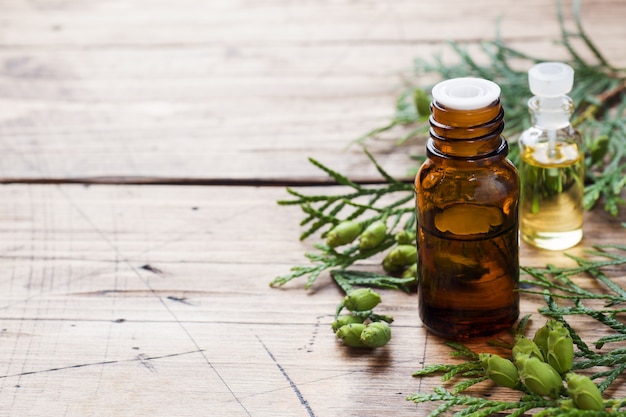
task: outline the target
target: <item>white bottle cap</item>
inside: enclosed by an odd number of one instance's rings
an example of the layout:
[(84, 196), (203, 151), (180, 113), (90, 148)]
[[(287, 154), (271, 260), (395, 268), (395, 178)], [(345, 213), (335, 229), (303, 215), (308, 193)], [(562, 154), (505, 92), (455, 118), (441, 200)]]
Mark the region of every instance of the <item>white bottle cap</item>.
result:
[(442, 105), (449, 108), (459, 110), (471, 110), (483, 108), (488, 106), (499, 98), (500, 94), (500, 87), (494, 82), (479, 78), (456, 78), (443, 81), (435, 85), (432, 90), (433, 100)]
[(528, 79), (531, 92), (536, 96), (549, 98), (560, 97), (569, 93), (573, 87), (574, 75), (574, 70), (567, 64), (556, 62), (546, 62), (534, 65), (528, 72)]

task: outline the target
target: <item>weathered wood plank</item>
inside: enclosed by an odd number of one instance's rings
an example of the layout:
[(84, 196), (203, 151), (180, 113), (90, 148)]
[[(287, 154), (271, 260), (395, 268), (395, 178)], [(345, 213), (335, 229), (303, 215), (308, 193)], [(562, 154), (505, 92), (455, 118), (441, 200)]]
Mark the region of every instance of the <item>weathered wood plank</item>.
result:
[[(0, 181), (22, 180), (153, 181), (273, 180), (278, 181), (324, 181), (324, 175), (305, 161), (310, 156), (367, 181), (379, 178), (358, 147), (344, 149), (352, 140), (388, 121), (403, 78), (409, 76), (413, 59), (442, 52), (445, 60), (454, 58), (443, 42), (450, 38), (472, 45), (496, 35), (496, 19), (501, 18), (501, 37), (524, 51), (551, 59), (566, 59), (565, 50), (551, 43), (559, 36), (555, 5), (544, 1), (503, 3), (494, 0), (429, 2), (424, 1), (378, 2), (298, 2), (298, 6), (283, 0), (265, 2), (188, 0), (178, 3), (134, 0), (81, 2), (65, 1), (3, 1), (0, 5), (0, 150)], [(624, 65), (623, 2), (611, 0), (584, 2), (584, 22), (595, 41), (615, 65)], [(367, 144), (380, 160), (395, 176), (403, 176), (412, 163), (404, 154), (424, 152), (421, 143), (397, 150), (394, 134)], [(566, 5), (567, 23), (571, 24), (570, 5)]]
[[(418, 320), (416, 296), (385, 290), (380, 312), (394, 315), (392, 343), (375, 353), (354, 352), (340, 345), (328, 328), (342, 294), (324, 273), (309, 293), (298, 280), (276, 290), (267, 285), (274, 276), (286, 273), (292, 265), (306, 263), (303, 253), (315, 242), (298, 242), (300, 211), (295, 207), (278, 207), (274, 201), (287, 197), (283, 188), (273, 187), (82, 186), (78, 185), (5, 185), (0, 187), (0, 358), (0, 408), (12, 416), (62, 414), (68, 416), (101, 415), (169, 416), (173, 415), (286, 416), (381, 416), (393, 409), (396, 416), (426, 415), (427, 407), (418, 407), (404, 399), (409, 393), (431, 390), (439, 381), (413, 379), (410, 374), (427, 363), (450, 361), (442, 341), (426, 333)], [(619, 226), (626, 217), (611, 218), (599, 209), (586, 216), (584, 245), (623, 241), (624, 229)], [(534, 250), (522, 245), (523, 265), (565, 264), (569, 261), (560, 254)], [(542, 300), (525, 295), (522, 312), (535, 314), (534, 328), (542, 324), (535, 312)], [(590, 323), (579, 322), (581, 332), (594, 331)], [(330, 186), (302, 192), (332, 192)], [(494, 398), (506, 398), (505, 393), (494, 391)], [(376, 268), (375, 262), (366, 262), (365, 268)]]
[[(403, 0), (391, 4), (373, 0), (354, 3), (349, 1), (301, 1), (297, 5), (285, 0), (265, 1), (261, 3), (248, 1), (213, 1), (209, 3), (199, 0), (180, 1), (175, 6), (166, 1), (93, 1), (88, 4), (69, 1), (40, 1), (36, 3), (21, 1), (3, 1), (2, 30), (4, 42), (10, 46), (83, 46), (185, 44), (272, 43), (298, 43), (307, 45), (317, 42), (350, 42), (401, 41), (408, 42), (431, 41), (439, 42), (443, 39), (468, 40), (484, 39), (493, 35), (493, 21), (503, 19), (502, 35), (512, 38), (536, 39), (558, 35), (558, 27), (538, 23), (552, 23), (558, 13), (555, 3), (536, 0), (521, 3), (484, 0), (478, 3), (470, 3), (460, 0), (447, 0), (434, 3)], [(601, 23), (618, 30), (622, 17), (616, 12), (623, 4), (618, 0), (596, 0), (583, 3), (583, 17), (591, 25), (590, 32), (605, 33), (597, 27)], [(565, 17), (571, 17), (571, 4), (566, 3), (563, 8)], [(535, 23), (530, 32), (523, 24)]]

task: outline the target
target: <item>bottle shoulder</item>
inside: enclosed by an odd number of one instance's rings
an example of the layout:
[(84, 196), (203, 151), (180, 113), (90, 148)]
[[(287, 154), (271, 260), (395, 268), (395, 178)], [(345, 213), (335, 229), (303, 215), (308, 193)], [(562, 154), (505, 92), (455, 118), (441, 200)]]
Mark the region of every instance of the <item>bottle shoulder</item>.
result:
[(522, 145), (532, 145), (553, 140), (572, 143), (582, 144), (582, 137), (578, 131), (570, 124), (561, 128), (552, 130), (543, 128), (538, 126), (533, 126), (523, 131), (519, 138), (519, 143)]
[(493, 181), (515, 187), (519, 181), (519, 177), (518, 170), (508, 158), (504, 157), (487, 165), (473, 164), (465, 162), (460, 164), (448, 161), (440, 162), (431, 159), (427, 159), (418, 170), (415, 180), (415, 187), (429, 189), (447, 183), (455, 184), (455, 186), (461, 185), (465, 183), (470, 184), (475, 184)]
[(489, 176), (495, 173), (507, 172), (516, 173), (517, 171), (516, 167), (507, 157), (507, 152), (487, 158), (469, 159), (471, 158), (451, 158), (436, 156), (429, 154), (418, 170), (418, 177), (423, 173), (434, 171), (445, 171), (450, 176), (484, 175)]
[(558, 165), (566, 165), (578, 162), (583, 156), (583, 143), (582, 136), (573, 127), (569, 126), (552, 132), (547, 130), (536, 127), (532, 127), (524, 131), (518, 140), (521, 162), (537, 165), (549, 166)]

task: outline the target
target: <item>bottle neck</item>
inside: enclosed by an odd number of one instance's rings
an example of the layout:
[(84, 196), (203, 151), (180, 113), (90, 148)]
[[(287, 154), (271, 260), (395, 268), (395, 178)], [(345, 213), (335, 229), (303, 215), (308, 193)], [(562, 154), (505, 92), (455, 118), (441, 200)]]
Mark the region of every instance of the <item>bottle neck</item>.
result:
[(548, 130), (555, 130), (562, 129), (570, 125), (570, 121), (574, 108), (573, 100), (569, 96), (565, 96), (553, 98), (549, 98), (534, 96), (528, 102), (528, 108), (530, 113), (532, 125), (541, 129)]
[(504, 112), (499, 99), (487, 107), (469, 110), (457, 110), (444, 107), (435, 101), (431, 104), (430, 129), (431, 138), (428, 142), (427, 151), (434, 156), (461, 159), (476, 159), (503, 153), (502, 157), (506, 156), (508, 149), (506, 142), (501, 135), (504, 128)]

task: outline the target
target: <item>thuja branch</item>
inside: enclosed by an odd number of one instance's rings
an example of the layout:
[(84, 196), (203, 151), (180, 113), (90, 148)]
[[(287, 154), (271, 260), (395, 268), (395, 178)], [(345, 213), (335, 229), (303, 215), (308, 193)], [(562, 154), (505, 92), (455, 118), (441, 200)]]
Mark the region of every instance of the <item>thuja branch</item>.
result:
[[(561, 29), (561, 37), (558, 41), (571, 56), (565, 61), (574, 68), (576, 76), (574, 87), (570, 94), (575, 104), (575, 112), (571, 120), (584, 138), (585, 165), (586, 169), (584, 207), (590, 209), (603, 199), (605, 211), (617, 216), (620, 207), (624, 204), (623, 192), (626, 187), (626, 70), (613, 67), (586, 33), (581, 22), (581, 0), (573, 3), (574, 30), (566, 29), (561, 1), (557, 1), (558, 23)], [(430, 73), (442, 79), (473, 76), (494, 80), (501, 88), (501, 100), (506, 112), (506, 125), (504, 134), (511, 143), (515, 142), (523, 130), (529, 127), (530, 122), (524, 97), (530, 98), (531, 94), (527, 85), (527, 68), (546, 59), (528, 54), (509, 46), (497, 34), (496, 39), (481, 43), (482, 60), (470, 53), (463, 45), (452, 41), (449, 45), (459, 62), (443, 61), (438, 55), (427, 59), (421, 57), (415, 60), (415, 79), (420, 80)], [(392, 121), (381, 128), (376, 128), (361, 137), (361, 142), (388, 130), (402, 126), (400, 142), (410, 138), (423, 138), (427, 133), (427, 110), (424, 105), (426, 93), (431, 85), (420, 85), (418, 80), (398, 96)], [(509, 157), (515, 164), (519, 161), (518, 146), (512, 146)], [(591, 53), (592, 60), (583, 59), (588, 53), (582, 53), (578, 48), (584, 48)]]
[(464, 411), (460, 414), (454, 415), (473, 416), (488, 416), (507, 411), (515, 410), (514, 416), (519, 416), (528, 411), (536, 408), (557, 407), (558, 403), (553, 400), (547, 400), (536, 397), (516, 402), (512, 402), (488, 400), (468, 395), (461, 395), (457, 393), (450, 392), (440, 387), (434, 388), (434, 393), (418, 393), (408, 396), (407, 399), (416, 403), (433, 402), (441, 402), (442, 404), (435, 410), (428, 415), (434, 417), (442, 415), (454, 407), (465, 407)]
[[(588, 255), (596, 257), (592, 260), (585, 259), (567, 254), (564, 254), (577, 262), (579, 266), (559, 268), (549, 264), (546, 268), (520, 267), (525, 272), (533, 279), (523, 279), (520, 284), (535, 287), (540, 287), (550, 290), (550, 296), (554, 298), (587, 299), (605, 300), (609, 306), (626, 302), (626, 291), (615, 281), (602, 272), (602, 268), (624, 265), (626, 264), (626, 245), (616, 244), (605, 244), (603, 245), (594, 245), (592, 249), (585, 251)], [(584, 289), (569, 278), (584, 273), (588, 274), (594, 279), (604, 284), (610, 291), (606, 293), (599, 293)], [(543, 294), (545, 292), (526, 288), (522, 292)]]
[[(378, 247), (374, 250), (363, 252), (358, 252), (358, 245), (353, 245), (342, 251), (338, 251), (323, 244), (316, 244), (315, 247), (320, 252), (314, 252), (306, 253), (305, 256), (311, 261), (312, 265), (297, 266), (291, 267), (291, 273), (277, 277), (269, 284), (272, 286), (281, 286), (294, 279), (309, 275), (305, 288), (310, 288), (322, 272), (332, 269), (344, 269), (349, 267), (360, 260), (366, 259), (389, 248), (395, 243), (393, 237), (389, 237)], [(387, 287), (384, 282), (389, 278), (394, 278), (379, 274), (379, 279), (373, 279), (368, 282), (370, 286)], [(339, 286), (343, 288), (348, 288), (347, 283)], [(407, 280), (400, 283), (408, 282), (411, 280)], [(397, 288), (395, 285), (390, 287)]]
[(339, 185), (347, 189), (335, 195), (323, 194), (308, 195), (291, 189), (286, 190), (294, 199), (278, 201), (279, 205), (298, 205), (305, 214), (305, 218), (300, 224), (307, 227), (299, 238), (303, 240), (319, 232), (321, 237), (325, 238), (331, 230), (342, 222), (353, 221), (358, 222), (359, 232), (378, 222), (383, 223), (383, 229), (378, 231), (379, 237), (375, 245), (366, 247), (360, 242), (339, 247), (328, 243), (319, 243), (314, 246), (317, 251), (304, 254), (312, 263), (308, 265), (294, 266), (289, 274), (277, 277), (271, 282), (271, 286), (280, 286), (296, 278), (307, 277), (306, 288), (310, 288), (321, 273), (327, 270), (333, 270), (332, 277), (346, 293), (355, 285), (373, 286), (383, 288), (403, 288), (414, 279), (410, 277), (396, 277), (380, 273), (349, 271), (345, 270), (360, 260), (371, 258), (380, 253), (387, 251), (398, 244), (398, 233), (403, 232), (414, 239), (415, 211), (413, 203), (414, 193), (412, 184), (397, 180), (387, 173), (366, 149), (366, 153), (386, 183), (375, 186), (367, 186), (358, 184), (315, 159), (310, 158), (310, 162), (328, 175)]
[[(608, 330), (609, 334), (593, 342), (594, 346), (598, 349), (610, 343), (626, 340), (626, 327), (617, 317), (626, 313), (626, 309), (616, 307), (626, 303), (626, 290), (620, 285), (618, 281), (609, 277), (605, 270), (609, 268), (626, 265), (626, 245), (616, 244), (595, 245), (586, 252), (590, 259), (567, 255), (580, 266), (574, 267), (560, 268), (550, 265), (546, 268), (538, 268), (522, 267), (522, 270), (528, 273), (532, 279), (522, 281), (522, 286), (529, 286), (520, 291), (527, 293), (541, 294), (547, 305), (539, 310), (541, 314), (566, 322), (566, 316), (587, 316), (603, 326)], [(569, 277), (585, 276), (589, 279), (602, 285), (604, 291), (585, 289)], [(593, 366), (601, 364), (592, 362), (604, 360), (598, 354), (588, 349), (586, 345), (578, 344), (582, 355), (590, 360), (585, 366)], [(614, 350), (612, 359), (620, 363), (626, 362), (626, 353), (621, 350)], [(604, 308), (592, 308), (585, 304), (598, 300), (604, 303)], [(559, 305), (558, 299), (568, 303), (566, 305)], [(542, 290), (534, 290), (533, 287), (538, 287)]]

